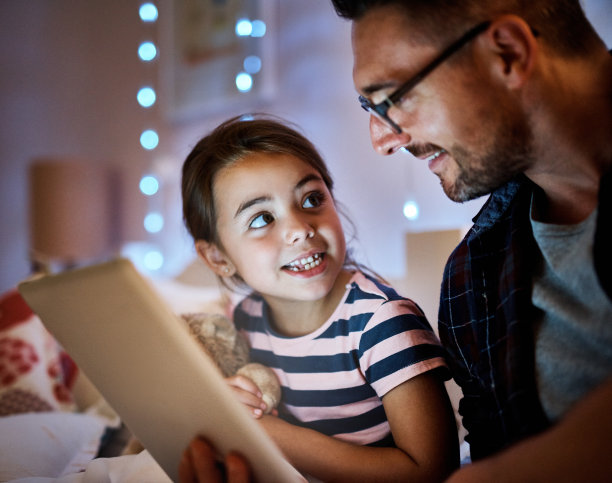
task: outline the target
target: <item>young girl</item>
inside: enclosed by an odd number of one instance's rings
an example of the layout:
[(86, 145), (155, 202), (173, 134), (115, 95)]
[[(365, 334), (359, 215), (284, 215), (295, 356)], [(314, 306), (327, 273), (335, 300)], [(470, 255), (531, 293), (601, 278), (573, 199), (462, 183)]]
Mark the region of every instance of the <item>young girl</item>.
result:
[(271, 118), (261, 117), (245, 120), (238, 116), (223, 123), (196, 145), (183, 164), (182, 190), (184, 219), (199, 255), (227, 286), (248, 287), (251, 293), (234, 308), (234, 324), (249, 338), (252, 360), (273, 368), (282, 385), (282, 401), (277, 415), (261, 415), (265, 405), (256, 386), (246, 378), (234, 377), (228, 381), (240, 399), (253, 413), (293, 465), (303, 473), (324, 481), (442, 481), (458, 464), (456, 425), (442, 379), (447, 376), (442, 348), (420, 309), (374, 276), (365, 274), (348, 256), (344, 236), (332, 191), (333, 183), (324, 162), (313, 145), (298, 132)]

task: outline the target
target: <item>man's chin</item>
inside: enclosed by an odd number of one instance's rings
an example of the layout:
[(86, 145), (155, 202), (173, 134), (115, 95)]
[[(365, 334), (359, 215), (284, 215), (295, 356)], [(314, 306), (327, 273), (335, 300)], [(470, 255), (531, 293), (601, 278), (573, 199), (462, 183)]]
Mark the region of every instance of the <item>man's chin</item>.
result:
[(462, 203), (479, 198), (490, 193), (491, 190), (479, 190), (457, 183), (449, 183), (441, 179), (440, 182), (442, 188), (447, 197), (452, 201), (458, 203)]
[(463, 194), (460, 189), (457, 188), (456, 184), (440, 178), (440, 184), (446, 196), (451, 200), (458, 203), (461, 203), (465, 201)]

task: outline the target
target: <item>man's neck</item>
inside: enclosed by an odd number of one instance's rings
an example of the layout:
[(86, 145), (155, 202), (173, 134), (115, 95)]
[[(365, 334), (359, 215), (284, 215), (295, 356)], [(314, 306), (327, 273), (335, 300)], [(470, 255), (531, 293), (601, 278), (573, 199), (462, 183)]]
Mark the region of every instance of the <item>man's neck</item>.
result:
[(539, 192), (534, 196), (532, 213), (535, 220), (547, 223), (562, 224), (576, 224), (586, 219), (593, 211), (597, 205), (597, 190), (595, 193), (587, 192), (581, 192), (572, 188), (574, 187), (555, 189), (559, 186), (554, 186), (547, 191)]
[(526, 175), (543, 190), (543, 194), (534, 200), (538, 219), (545, 222), (563, 224), (577, 223), (587, 218), (597, 205), (600, 177), (612, 167), (612, 77), (612, 58), (604, 51), (602, 55), (590, 58), (586, 66), (582, 60), (575, 61), (579, 66), (564, 64), (560, 67), (553, 65), (548, 75), (558, 76), (556, 83), (542, 84), (549, 92), (539, 91), (545, 98), (544, 109), (540, 106), (531, 110), (534, 129), (535, 164), (526, 171)]

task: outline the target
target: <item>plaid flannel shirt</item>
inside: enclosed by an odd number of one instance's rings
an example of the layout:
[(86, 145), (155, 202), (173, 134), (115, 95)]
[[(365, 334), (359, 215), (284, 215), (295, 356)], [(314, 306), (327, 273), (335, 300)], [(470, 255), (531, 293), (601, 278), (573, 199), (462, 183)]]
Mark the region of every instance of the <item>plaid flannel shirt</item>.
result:
[(531, 194), (535, 186), (525, 178), (520, 177), (494, 192), (475, 219), (475, 224), (451, 255), (445, 269), (441, 292), (439, 319), (440, 338), (450, 355), (451, 372), (464, 393), (459, 410), (468, 433), (472, 459), (484, 457), (523, 437), (540, 431), (549, 424), (539, 402), (535, 377), (534, 340), (532, 326), (534, 308), (531, 303), (531, 276), (533, 267), (541, 256), (532, 234), (529, 216)]
[[(542, 257), (532, 234), (529, 212), (532, 194), (536, 186), (522, 175), (494, 192), (474, 220), (474, 225), (447, 261), (441, 288), (439, 319), (440, 339), (448, 351), (451, 370), (464, 395), (459, 407), (474, 460), (490, 455), (519, 440), (543, 430), (550, 424), (540, 404), (535, 377), (535, 344), (533, 326), (537, 313), (531, 301), (532, 273)], [(610, 296), (611, 251), (605, 240), (611, 240), (605, 220), (610, 220), (612, 172), (602, 178), (598, 211), (598, 227), (595, 240), (595, 264), (602, 286)]]

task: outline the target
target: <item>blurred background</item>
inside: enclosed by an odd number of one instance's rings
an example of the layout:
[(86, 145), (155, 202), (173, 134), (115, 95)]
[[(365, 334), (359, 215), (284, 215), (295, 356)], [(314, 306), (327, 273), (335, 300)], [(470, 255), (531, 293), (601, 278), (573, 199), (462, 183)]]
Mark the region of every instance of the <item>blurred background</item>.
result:
[[(30, 274), (33, 264), (57, 259), (64, 267), (119, 252), (131, 258), (140, 269), (152, 276), (173, 277), (185, 270), (195, 257), (192, 242), (182, 226), (179, 181), (182, 161), (198, 139), (227, 117), (249, 111), (267, 111), (295, 122), (322, 152), (336, 181), (336, 195), (356, 225), (356, 257), (393, 281), (410, 277), (406, 254), (424, 251), (440, 238), (434, 234), (464, 230), (484, 200), (458, 205), (447, 199), (425, 164), (402, 152), (388, 158), (376, 155), (370, 145), (367, 116), (357, 102), (351, 76), (350, 24), (336, 16), (329, 0), (157, 0), (147, 3), (128, 0), (1, 0), (0, 11), (0, 291), (8, 290)], [(608, 45), (612, 44), (612, 3), (608, 0), (585, 0), (586, 12)], [(57, 248), (70, 246), (70, 254)]]

